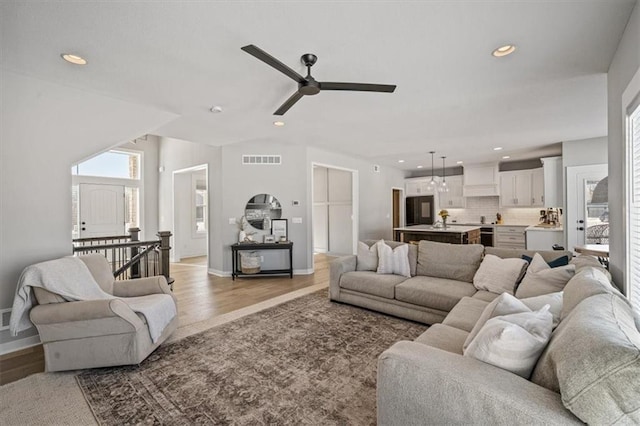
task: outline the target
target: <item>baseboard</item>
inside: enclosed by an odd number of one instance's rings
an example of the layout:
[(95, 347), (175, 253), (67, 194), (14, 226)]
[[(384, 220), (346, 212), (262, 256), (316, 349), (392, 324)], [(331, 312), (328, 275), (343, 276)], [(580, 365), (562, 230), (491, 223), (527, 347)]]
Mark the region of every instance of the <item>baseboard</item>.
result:
[[(215, 269), (209, 268), (207, 273), (220, 277), (231, 277), (231, 272), (229, 271), (222, 271)], [(310, 275), (314, 273), (314, 269), (294, 269), (293, 272), (294, 275)]]
[(229, 272), (217, 270), (218, 269), (209, 268), (208, 270), (208, 274), (209, 274), (220, 277), (231, 277), (231, 273), (229, 270)]
[(25, 338), (4, 343), (0, 343), (0, 355), (2, 355), (24, 349), (41, 344), (41, 342), (38, 335), (34, 335)]

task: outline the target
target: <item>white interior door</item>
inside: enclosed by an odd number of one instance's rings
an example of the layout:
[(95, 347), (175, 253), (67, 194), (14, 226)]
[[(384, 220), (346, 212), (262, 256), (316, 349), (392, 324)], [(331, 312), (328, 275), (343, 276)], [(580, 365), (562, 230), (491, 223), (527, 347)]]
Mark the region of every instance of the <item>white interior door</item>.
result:
[(567, 232), (568, 249), (573, 250), (576, 245), (603, 243), (608, 244), (608, 196), (604, 199), (598, 193), (602, 189), (595, 190), (600, 182), (608, 176), (608, 166), (604, 164), (596, 165), (567, 167), (567, 207), (565, 225)]
[(125, 235), (125, 195), (124, 186), (116, 185), (90, 184), (79, 184), (80, 218), (80, 238), (100, 237), (105, 236)]

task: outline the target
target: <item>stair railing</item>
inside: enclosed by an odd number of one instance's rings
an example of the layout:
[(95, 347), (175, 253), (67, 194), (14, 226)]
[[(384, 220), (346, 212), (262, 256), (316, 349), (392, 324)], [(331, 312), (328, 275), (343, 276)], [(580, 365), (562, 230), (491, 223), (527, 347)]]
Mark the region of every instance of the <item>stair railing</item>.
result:
[(129, 235), (85, 238), (73, 239), (73, 254), (80, 254), (99, 253), (104, 255), (111, 265), (115, 280), (121, 280), (132, 279), (151, 276), (164, 275), (171, 287), (174, 280), (170, 276), (170, 243), (171, 231), (158, 231), (159, 240), (139, 241), (140, 228), (129, 228)]

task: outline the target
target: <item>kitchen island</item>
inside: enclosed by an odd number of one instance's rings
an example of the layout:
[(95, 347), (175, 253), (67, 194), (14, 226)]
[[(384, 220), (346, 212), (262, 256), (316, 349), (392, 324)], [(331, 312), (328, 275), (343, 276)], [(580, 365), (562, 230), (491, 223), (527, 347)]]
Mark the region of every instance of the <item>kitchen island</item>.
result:
[(414, 225), (398, 228), (394, 228), (394, 236), (396, 241), (408, 242), (424, 240), (447, 243), (458, 244), (480, 244), (480, 226), (447, 225), (447, 228), (435, 228), (430, 225)]

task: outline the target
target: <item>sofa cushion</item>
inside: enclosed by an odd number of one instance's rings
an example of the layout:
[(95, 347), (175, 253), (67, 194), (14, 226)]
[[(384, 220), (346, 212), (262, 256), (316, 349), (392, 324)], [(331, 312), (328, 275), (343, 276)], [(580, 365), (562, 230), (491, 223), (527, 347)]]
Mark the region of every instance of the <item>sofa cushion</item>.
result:
[(374, 245), (377, 247), (378, 255), (378, 266), (376, 272), (380, 274), (395, 274), (410, 278), (410, 267), (408, 259), (408, 244), (402, 244), (392, 249), (384, 240), (381, 240)]
[(592, 267), (597, 269), (604, 273), (604, 274), (610, 282), (612, 282), (612, 278), (609, 272), (599, 261), (596, 257), (588, 255), (580, 254), (570, 260), (570, 264), (575, 265), (576, 273), (582, 269), (588, 267)]
[(442, 324), (434, 324), (414, 341), (446, 351), (462, 355), (462, 346), (468, 334), (468, 332), (449, 326)]
[(575, 415), (583, 421), (592, 424), (637, 424), (640, 420), (640, 334), (634, 322), (633, 310), (628, 303), (615, 294), (599, 294), (582, 300), (562, 321), (553, 334), (550, 342), (537, 364), (532, 377), (533, 382), (547, 388), (561, 393), (563, 404)]
[(464, 245), (441, 243), (423, 240), (419, 242), (418, 254), (417, 275), (427, 276), (467, 282), (472, 283), (475, 274), (482, 260), (484, 250), (483, 246), (478, 244)]
[(371, 246), (363, 242), (358, 242), (357, 254), (356, 271), (376, 271), (378, 264), (378, 252), (377, 247), (375, 244)]
[(394, 299), (395, 293), (395, 286), (407, 279), (399, 275), (383, 274), (379, 274), (369, 271), (356, 271), (346, 273), (341, 276), (339, 285), (342, 288), (386, 298), (390, 299)]
[(398, 300), (443, 311), (449, 312), (463, 297), (473, 295), (476, 291), (475, 287), (470, 283), (440, 278), (416, 276), (407, 280), (396, 286), (395, 291), (395, 298)]
[(504, 292), (514, 294), (516, 284), (519, 282), (526, 270), (528, 264), (524, 259), (510, 258), (504, 259), (487, 253), (482, 261), (473, 279), (474, 286), (479, 290), (485, 290), (500, 294)]
[(482, 300), (488, 302), (490, 302), (499, 297), (499, 294), (483, 290), (478, 290), (472, 297), (472, 298)]
[(552, 331), (552, 316), (548, 311), (549, 306), (545, 305), (542, 309), (535, 311), (523, 312), (493, 317), (486, 322), (464, 351), (464, 356), (469, 356), (495, 366), (512, 372), (526, 379), (530, 377), (538, 359), (548, 342)]
[(476, 323), (470, 332), (463, 346), (463, 350), (467, 349), (472, 341), (478, 334), (484, 325), (492, 318), (499, 316), (517, 313), (527, 312), (531, 312), (531, 309), (527, 307), (524, 303), (509, 293), (505, 292), (488, 304), (484, 308)]
[(525, 276), (516, 291), (517, 298), (526, 298), (561, 291), (567, 283), (575, 274), (575, 265), (569, 265), (553, 268), (550, 267), (540, 254), (536, 253), (528, 267)]
[(561, 318), (565, 318), (581, 301), (589, 297), (599, 294), (616, 294), (625, 300), (624, 296), (616, 289), (611, 285), (607, 277), (599, 268), (589, 267), (584, 267), (566, 284), (564, 291)]
[(446, 317), (442, 323), (442, 324), (462, 330), (470, 332), (482, 314), (489, 302), (471, 297), (465, 297), (460, 300)]

